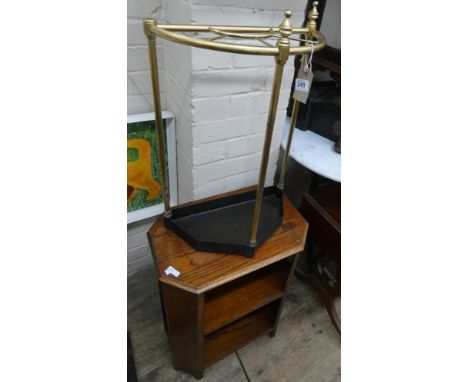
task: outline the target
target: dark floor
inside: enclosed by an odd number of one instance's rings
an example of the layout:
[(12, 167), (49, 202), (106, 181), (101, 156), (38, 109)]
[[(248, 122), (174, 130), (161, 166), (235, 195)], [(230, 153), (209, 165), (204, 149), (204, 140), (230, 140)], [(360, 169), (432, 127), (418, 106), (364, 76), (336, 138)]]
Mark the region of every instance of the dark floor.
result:
[[(294, 279), (289, 288), (276, 336), (272, 338), (266, 334), (205, 370), (202, 381), (209, 382), (240, 381), (306, 381), (323, 382), (340, 381), (340, 339), (317, 295), (313, 290)], [(188, 374), (176, 371), (172, 368), (170, 350), (164, 329), (154, 267), (150, 266), (128, 277), (128, 326), (131, 336), (139, 382), (159, 381), (164, 382), (197, 380)]]

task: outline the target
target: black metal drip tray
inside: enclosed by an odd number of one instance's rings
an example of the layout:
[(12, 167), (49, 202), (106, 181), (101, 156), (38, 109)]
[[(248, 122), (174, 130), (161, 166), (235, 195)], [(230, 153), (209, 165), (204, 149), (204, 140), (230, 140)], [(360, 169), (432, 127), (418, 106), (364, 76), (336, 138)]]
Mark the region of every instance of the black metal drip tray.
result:
[(257, 237), (257, 245), (252, 247), (249, 243), (255, 204), (256, 191), (251, 191), (185, 207), (174, 208), (172, 216), (165, 219), (165, 225), (177, 233), (196, 249), (202, 251), (238, 254), (249, 257), (253, 257), (257, 248), (282, 225), (282, 193), (275, 185), (264, 189), (263, 199)]

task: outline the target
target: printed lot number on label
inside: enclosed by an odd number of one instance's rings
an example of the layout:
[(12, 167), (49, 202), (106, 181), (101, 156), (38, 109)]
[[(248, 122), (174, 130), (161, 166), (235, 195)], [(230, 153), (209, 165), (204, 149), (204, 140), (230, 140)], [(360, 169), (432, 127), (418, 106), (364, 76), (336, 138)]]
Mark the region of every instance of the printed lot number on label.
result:
[(309, 89), (309, 81), (304, 79), (296, 79), (296, 84), (295, 89), (301, 91), (306, 91), (306, 93)]

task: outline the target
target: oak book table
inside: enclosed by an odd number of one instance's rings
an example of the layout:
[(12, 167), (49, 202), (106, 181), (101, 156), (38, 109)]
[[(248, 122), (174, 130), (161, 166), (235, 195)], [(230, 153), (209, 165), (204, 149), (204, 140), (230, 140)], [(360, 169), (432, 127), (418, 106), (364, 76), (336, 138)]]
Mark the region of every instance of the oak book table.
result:
[[(203, 252), (197, 251), (172, 231), (164, 227), (163, 219), (158, 219), (148, 232), (148, 237), (159, 278), (159, 288), (165, 324), (173, 359), (174, 369), (187, 371), (197, 378), (201, 378), (205, 368), (250, 342), (260, 335), (268, 333), (273, 336), (276, 330), (284, 300), (285, 292), (297, 261), (297, 254), (303, 250), (308, 226), (307, 222), (284, 196), (283, 201), (283, 222), (281, 227), (259, 248), (253, 258), (247, 258), (243, 256)], [(210, 198), (213, 199), (255, 188), (248, 188)], [(174, 273), (165, 274), (169, 266), (175, 269)]]

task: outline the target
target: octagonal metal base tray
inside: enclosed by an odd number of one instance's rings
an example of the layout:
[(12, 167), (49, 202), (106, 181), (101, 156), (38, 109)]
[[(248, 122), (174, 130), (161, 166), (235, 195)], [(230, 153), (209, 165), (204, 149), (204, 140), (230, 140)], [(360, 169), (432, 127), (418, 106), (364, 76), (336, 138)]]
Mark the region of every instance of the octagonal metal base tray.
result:
[(199, 203), (184, 207), (173, 208), (171, 218), (164, 218), (165, 226), (175, 232), (198, 251), (217, 252), (253, 257), (257, 248), (282, 225), (283, 208), (282, 193), (275, 185), (264, 189), (262, 206), (257, 235), (257, 242), (255, 246), (251, 246), (249, 242), (255, 203), (256, 191), (251, 191)]

